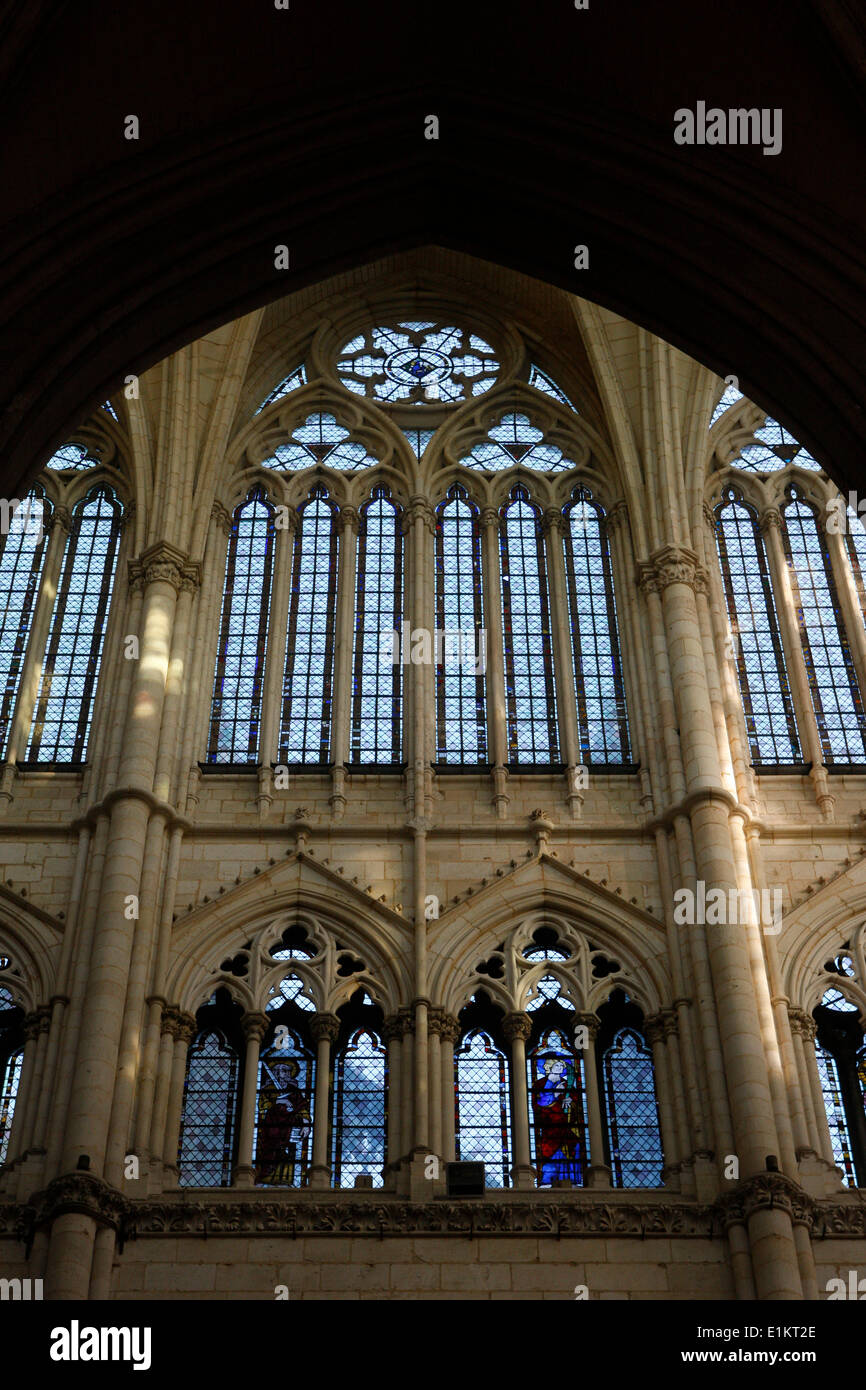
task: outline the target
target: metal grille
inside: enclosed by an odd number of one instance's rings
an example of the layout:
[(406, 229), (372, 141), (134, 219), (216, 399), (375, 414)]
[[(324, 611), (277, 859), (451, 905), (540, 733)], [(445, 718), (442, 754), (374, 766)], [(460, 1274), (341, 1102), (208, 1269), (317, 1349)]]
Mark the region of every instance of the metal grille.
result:
[(85, 759), (95, 691), (101, 663), (103, 644), (121, 534), (121, 506), (114, 493), (104, 486), (92, 490), (74, 509), (70, 536), (67, 541), (44, 658), (28, 756), (31, 761), (67, 763), (81, 762)]
[(631, 1029), (621, 1029), (603, 1056), (603, 1068), (607, 1129), (614, 1187), (659, 1187), (662, 1183), (663, 1158), (656, 1097), (652, 1056), (643, 1039)]
[(460, 1161), (484, 1162), (487, 1187), (510, 1187), (510, 1100), (506, 1057), (495, 1045), (489, 1034), (480, 1029), (466, 1034), (455, 1052), (455, 1102), (456, 1154)]
[(512, 467), (517, 463), (532, 469), (553, 472), (561, 472), (575, 466), (556, 445), (545, 443), (543, 431), (532, 425), (527, 415), (507, 414), (489, 430), (488, 439), (475, 445), (461, 462), (465, 467), (493, 471), (500, 471)]
[(550, 1186), (554, 1180), (569, 1179), (575, 1186), (584, 1184), (588, 1159), (586, 1098), (582, 1056), (574, 1052), (559, 1029), (547, 1029), (527, 1059), (527, 1066), (531, 1123), (530, 1128), (531, 1161), (537, 1172), (539, 1186)]
[(569, 525), (563, 541), (568, 582), (576, 697), (582, 759), (584, 763), (623, 763), (629, 760), (629, 735), (610, 556), (603, 510), (591, 501), (591, 493), (582, 488), (566, 514)]
[(211, 1187), (231, 1186), (234, 1159), (239, 1063), (238, 1055), (219, 1030), (209, 1030), (199, 1034), (189, 1049), (178, 1157), (180, 1186)]
[(511, 502), (502, 511), (500, 542), (507, 717), (509, 760), (515, 763), (548, 764), (557, 761), (558, 751), (554, 676), (544, 544), (537, 509), (529, 504), (527, 491), (519, 487), (513, 490)]
[(338, 545), (334, 508), (321, 488), (300, 509), (295, 542), (287, 641), (287, 661), (283, 687), (280, 759), (288, 763), (325, 763), (329, 756), (338, 562)]
[(726, 490), (722, 502), (715, 510), (716, 538), (733, 641), (733, 647), (752, 758), (756, 766), (798, 762), (801, 757), (799, 738), (765, 549), (753, 510), (738, 500), (733, 492)]
[(774, 418), (768, 417), (764, 425), (755, 431), (756, 443), (745, 447), (738, 458), (732, 461), (732, 466), (755, 472), (772, 472), (794, 463), (801, 468), (818, 472), (821, 466), (804, 447), (799, 444)]
[(477, 509), (468, 502), (465, 491), (456, 486), (437, 510), (436, 547), (436, 626), (442, 637), (441, 661), (437, 652), (435, 670), (438, 758), (445, 763), (470, 764), (484, 762), (487, 748), (485, 688), (486, 636), (484, 632), (480, 540)]
[(352, 760), (357, 763), (400, 763), (401, 753), (402, 670), (400, 644), (402, 607), (402, 538), (400, 528), (400, 514), (384, 488), (376, 488), (370, 501), (361, 510), (358, 555), (352, 725)]
[(855, 1167), (850, 1134), (836, 1059), (828, 1050), (815, 1041), (816, 1060), (830, 1135), (834, 1162), (842, 1171), (844, 1185), (853, 1187), (857, 1185)]
[(825, 762), (830, 763), (863, 762), (866, 758), (866, 718), (837, 596), (826, 540), (815, 513), (795, 488), (789, 488), (790, 501), (783, 507), (785, 546), (790, 567), (801, 639), (815, 714)]
[(372, 1174), (374, 1187), (382, 1187), (386, 1147), (386, 1113), (387, 1051), (380, 1038), (374, 1033), (359, 1028), (337, 1055), (334, 1076), (332, 1158), (335, 1187), (352, 1187), (358, 1174)]
[(268, 1187), (300, 1187), (307, 1183), (312, 1144), (313, 1111), (314, 1060), (295, 1033), (288, 1029), (282, 1046), (273, 1046), (263, 1053), (259, 1061), (256, 1112), (253, 1155), (256, 1185)]
[(318, 413), (310, 416), (292, 432), (291, 441), (277, 447), (273, 455), (262, 462), (261, 466), (283, 472), (294, 471), (319, 464), (341, 471), (350, 471), (375, 465), (376, 460), (369, 455), (363, 444), (351, 441), (349, 430), (338, 424), (334, 416)]
[(216, 664), (207, 760), (211, 763), (253, 763), (257, 761), (272, 582), (275, 528), (275, 511), (261, 488), (254, 488), (234, 514), (229, 542), (218, 652)]
[(0, 756), (5, 756), (29, 636), (39, 590), (47, 547), (47, 523), (51, 510), (42, 490), (37, 488), (30, 492), (10, 519), (0, 560), (0, 593), (4, 598), (0, 613)]

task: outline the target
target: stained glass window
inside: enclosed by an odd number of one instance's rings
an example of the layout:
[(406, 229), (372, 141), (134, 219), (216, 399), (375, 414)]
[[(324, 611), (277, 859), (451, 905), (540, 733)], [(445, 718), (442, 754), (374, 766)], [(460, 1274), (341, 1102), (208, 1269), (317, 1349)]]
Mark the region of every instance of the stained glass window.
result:
[(339, 356), (337, 367), (343, 385), (352, 392), (372, 398), (381, 404), (440, 402), (450, 404), (482, 394), (494, 384), (499, 368), (493, 349), (484, 339), (468, 330), (429, 320), (401, 322), (397, 325), (371, 328), (345, 344)]
[(733, 461), (733, 466), (756, 472), (773, 472), (795, 462), (798, 467), (812, 471), (820, 471), (820, 466), (805, 447), (801, 446), (785, 429), (780, 423), (768, 416), (765, 423), (755, 431), (756, 442), (742, 449), (739, 458)]
[(7, 1160), (23, 1061), (23, 1011), (16, 1003), (11, 993), (6, 987), (0, 986), (0, 1166)]
[(122, 509), (114, 493), (104, 485), (93, 489), (73, 508), (71, 533), (67, 539), (44, 657), (35, 709), (28, 758), (35, 762), (77, 763), (85, 760), (95, 692), (101, 664), (104, 638), (120, 542)]
[(726, 387), (712, 415), (710, 422), (710, 428), (731, 405), (743, 399), (743, 395), (733, 383), (726, 386)]
[(530, 1117), (530, 1145), (531, 1161), (537, 1172), (539, 1187), (550, 1186), (554, 1180), (570, 1180), (576, 1187), (584, 1183), (588, 1159), (586, 1099), (582, 1056), (574, 1051), (567, 1040), (563, 1029), (555, 1027), (543, 1030), (527, 1058)]
[(507, 1060), (505, 1054), (494, 1042), (489, 1032), (482, 1029), (473, 1029), (465, 1034), (455, 1052), (455, 1097), (456, 1153), (459, 1161), (484, 1162), (486, 1186), (495, 1188), (510, 1187), (510, 1103)]
[(557, 722), (548, 589), (544, 545), (538, 509), (530, 504), (527, 491), (518, 485), (501, 514), (500, 549), (509, 761), (515, 764), (551, 764), (558, 760)]
[(196, 1037), (189, 1050), (179, 1145), (179, 1182), (181, 1186), (210, 1187), (230, 1186), (235, 1155), (239, 1068), (239, 1054), (220, 1029), (207, 1028)]
[(488, 471), (501, 471), (520, 463), (526, 467), (548, 472), (562, 472), (574, 466), (558, 446), (544, 442), (544, 431), (532, 424), (528, 416), (520, 414), (506, 414), (489, 430), (487, 439), (473, 446), (468, 455), (460, 460), (464, 467)]
[(300, 470), (320, 464), (341, 471), (350, 471), (374, 465), (377, 461), (368, 454), (364, 444), (350, 440), (350, 431), (338, 423), (333, 415), (319, 413), (311, 415), (293, 431), (289, 442), (278, 446), (273, 455), (263, 461), (261, 466), (284, 472)]
[(550, 376), (535, 365), (531, 365), (529, 379), (529, 385), (553, 398), (576, 414), (576, 409), (565, 393), (554, 381)]
[(465, 490), (455, 485), (437, 509), (436, 546), (436, 610), (437, 650), (435, 654), (435, 678), (438, 757), (441, 761), (460, 764), (482, 763), (487, 755), (485, 694), (486, 636), (484, 629), (481, 572), (481, 546), (477, 509), (468, 500)]
[(815, 512), (797, 488), (787, 489), (789, 500), (782, 509), (784, 520), (783, 539), (790, 568), (802, 644), (819, 735), (826, 763), (866, 762), (866, 717), (838, 601), (826, 537)]
[(403, 432), (413, 450), (416, 457), (420, 459), (426, 448), (433, 436), (434, 431), (430, 430), (412, 429), (404, 429)]
[(766, 554), (753, 509), (744, 504), (734, 489), (726, 489), (715, 513), (717, 543), (738, 675), (752, 759), (756, 766), (799, 762), (802, 755)]
[(109, 414), (114, 420), (118, 421), (118, 416), (110, 400), (103, 403), (101, 408)]
[(619, 1030), (603, 1058), (604, 1095), (606, 1109), (607, 1131), (614, 1187), (653, 1187), (661, 1185), (663, 1161), (655, 1090), (652, 1054), (642, 1037), (634, 1029), (624, 1028)]
[(338, 562), (338, 542), (334, 508), (325, 489), (319, 487), (299, 511), (299, 523), (295, 537), (287, 643), (287, 661), (283, 687), (280, 758), (284, 763), (326, 763), (329, 756)]
[(857, 1186), (856, 1175), (849, 1128), (840, 1081), (839, 1070), (835, 1057), (816, 1040), (816, 1059), (831, 1143), (834, 1162), (842, 1170), (844, 1186)]
[(259, 1063), (253, 1159), (256, 1186), (300, 1187), (307, 1183), (312, 1147), (314, 1064), (313, 1055), (295, 1030), (283, 1025), (274, 1045), (263, 1049)]
[(5, 756), (28, 641), (40, 585), (48, 541), (47, 535), (50, 506), (42, 489), (37, 487), (32, 490), (9, 518), (0, 535), (0, 593), (4, 597), (0, 615), (0, 757)]
[(352, 1187), (358, 1174), (372, 1175), (374, 1187), (382, 1187), (385, 1152), (387, 1050), (377, 1034), (362, 1028), (355, 1031), (337, 1055), (334, 1072), (333, 1133), (333, 1170), (335, 1187)]
[(99, 467), (100, 460), (83, 445), (75, 443), (69, 443), (60, 447), (44, 466), (55, 471), (82, 471)]
[(578, 721), (583, 763), (621, 764), (629, 760), (629, 735), (611, 564), (604, 511), (582, 487), (565, 513), (568, 524), (564, 540), (565, 561), (568, 587)]
[(402, 612), (402, 540), (399, 512), (385, 487), (378, 487), (360, 512), (355, 623), (355, 640), (351, 751), (353, 763), (393, 764), (401, 761), (402, 664), (401, 660)]
[[(818, 1025), (815, 1043), (816, 1061), (822, 1090), (834, 1161), (842, 1171), (844, 1185), (866, 1187), (866, 1043), (859, 1010), (838, 988), (832, 987), (824, 991), (820, 1004), (813, 1012)], [(839, 970), (844, 976), (848, 970)]]
[(207, 762), (212, 763), (257, 763), (259, 738), (273, 568), (275, 529), (275, 510), (261, 487), (254, 487), (234, 513), (229, 541), (219, 642), (216, 664)]
[(266, 407), (307, 383), (307, 377), (305, 369), (302, 365), (280, 381), (255, 410), (254, 415), (261, 413)]
[(854, 578), (864, 623), (866, 623), (866, 531), (862, 517), (849, 505), (846, 510), (847, 525), (845, 532), (845, 543)]

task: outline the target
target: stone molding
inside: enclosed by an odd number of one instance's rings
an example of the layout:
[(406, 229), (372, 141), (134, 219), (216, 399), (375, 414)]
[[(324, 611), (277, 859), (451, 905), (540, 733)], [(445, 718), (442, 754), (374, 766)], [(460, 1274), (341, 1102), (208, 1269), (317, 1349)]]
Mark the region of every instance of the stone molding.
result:
[(165, 582), (172, 586), (178, 594), (185, 589), (190, 592), (196, 591), (201, 582), (201, 566), (196, 562), (191, 562), (185, 553), (166, 542), (159, 542), (146, 549), (136, 560), (130, 560), (128, 565), (130, 588), (141, 587), (158, 582)]
[(327, 1038), (329, 1043), (333, 1044), (339, 1035), (340, 1021), (337, 1016), (329, 1013), (317, 1013), (310, 1021), (310, 1030), (313, 1038), (317, 1043)]
[(525, 1012), (513, 1012), (505, 1015), (502, 1020), (502, 1026), (503, 1032), (508, 1041), (512, 1042), (516, 1039), (523, 1039), (524, 1042), (528, 1040), (532, 1031), (532, 1021)]

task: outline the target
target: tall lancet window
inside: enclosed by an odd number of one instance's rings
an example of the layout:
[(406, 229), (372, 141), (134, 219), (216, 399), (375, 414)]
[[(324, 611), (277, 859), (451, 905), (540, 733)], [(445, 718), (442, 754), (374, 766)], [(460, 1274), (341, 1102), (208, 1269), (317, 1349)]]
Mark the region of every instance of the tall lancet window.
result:
[(259, 738), (274, 557), (275, 510), (262, 487), (255, 486), (234, 513), (230, 533), (218, 649), (215, 672), (207, 761), (215, 764), (256, 763), (259, 755)]
[(726, 488), (714, 513), (716, 538), (729, 618), (732, 654), (735, 659), (752, 758), (755, 766), (800, 762), (800, 744), (766, 553), (754, 510), (743, 502), (736, 489)]
[(0, 757), (5, 756), (28, 642), (41, 580), (48, 541), (50, 506), (41, 487), (34, 487), (10, 517), (0, 536), (0, 593), (4, 597), (0, 615)]
[(486, 649), (482, 601), (481, 550), (477, 508), (468, 500), (465, 489), (455, 485), (437, 509), (436, 544), (436, 609), (437, 649), (435, 656), (437, 754), (444, 763), (471, 764), (484, 762), (487, 748), (485, 690)]
[[(293, 971), (282, 979), (266, 1006), (269, 1025), (261, 1045), (258, 1075), (253, 1159), (256, 1186), (300, 1187), (307, 1183), (312, 1152), (315, 1070), (314, 1045), (310, 1030), (310, 1019), (315, 1012), (315, 1004), (305, 990), (303, 980)], [(292, 958), (293, 952), (271, 952), (279, 959)]]
[[(813, 1012), (818, 1026), (815, 1041), (816, 1058), (834, 1160), (843, 1173), (843, 1181), (846, 1186), (866, 1187), (866, 1038), (859, 1010), (839, 988), (831, 987), (824, 991), (821, 1002)], [(825, 967), (838, 976), (854, 977), (851, 957), (843, 954)]]
[(557, 719), (545, 549), (538, 509), (531, 504), (525, 487), (514, 487), (509, 503), (502, 509), (500, 546), (507, 722), (509, 761), (513, 764), (550, 764), (558, 761)]
[(662, 1185), (663, 1158), (652, 1052), (644, 1036), (642, 1010), (621, 990), (615, 990), (598, 1011), (601, 1024), (595, 1048), (600, 1061), (600, 1086), (605, 1114), (606, 1157), (611, 1167), (614, 1187), (657, 1187)]
[(241, 1060), (244, 1044), (240, 1023), (241, 1009), (221, 987), (196, 1014), (197, 1033), (189, 1048), (178, 1153), (179, 1182), (181, 1186), (208, 1187), (230, 1187), (236, 1154)]
[(324, 487), (317, 487), (309, 500), (299, 508), (299, 522), (295, 537), (291, 596), (288, 621), (287, 658), (283, 692), (280, 744), (280, 761), (288, 764), (327, 763), (330, 743), (331, 711), (335, 632), (338, 542), (334, 508)]
[[(538, 980), (525, 1012), (532, 1017), (532, 1032), (527, 1048), (527, 1070), (530, 1116), (530, 1158), (537, 1172), (539, 1186), (551, 1186), (554, 1179), (567, 1180), (576, 1185), (585, 1185), (589, 1161), (587, 1104), (583, 1053), (573, 1046), (575, 1006), (567, 997), (557, 976), (550, 972)], [(526, 959), (538, 959), (538, 953), (533, 951)]]
[(866, 528), (864, 528), (864, 518), (848, 505), (846, 512), (845, 542), (850, 564), (853, 572), (863, 618), (866, 624)]
[(459, 1161), (483, 1162), (485, 1169), (485, 1181), (487, 1187), (509, 1187), (511, 1182), (511, 1109), (507, 1047), (502, 1031), (502, 1011), (494, 1006), (484, 991), (479, 991), (460, 1013), (461, 1039), (454, 1056), (454, 1073), (456, 1154)]
[(802, 492), (793, 485), (786, 490), (789, 500), (781, 510), (784, 518), (783, 539), (791, 574), (801, 638), (817, 725), (825, 762), (829, 764), (866, 763), (866, 717), (840, 608), (825, 535), (815, 509), (804, 500)]
[(348, 1004), (340, 1008), (341, 1026), (334, 1065), (332, 1143), (333, 1183), (335, 1187), (353, 1187), (358, 1176), (371, 1177), (374, 1188), (383, 1186), (386, 1145), (387, 1050), (381, 1038), (382, 1011), (363, 990), (359, 990)]
[(360, 764), (399, 764), (401, 760), (402, 657), (402, 540), (400, 511), (391, 500), (387, 487), (375, 487), (370, 501), (360, 510), (351, 742), (352, 762)]
[(586, 488), (579, 488), (565, 514), (567, 526), (564, 542), (574, 663), (575, 685), (582, 758), (585, 763), (618, 764), (629, 760), (629, 736), (612, 573), (605, 514)]
[[(15, 1002), (11, 993), (7, 988), (0, 986), (0, 1166), (4, 1163), (9, 1155), (9, 1147), (20, 1080), (23, 1058), (24, 1032), (23, 1028), (24, 1012)], [(0, 969), (9, 966), (9, 958), (0, 957)]]
[(121, 534), (122, 508), (117, 496), (105, 485), (94, 487), (73, 509), (71, 531), (66, 544), (46, 648), (34, 714), (28, 760), (43, 763), (81, 763), (85, 758)]

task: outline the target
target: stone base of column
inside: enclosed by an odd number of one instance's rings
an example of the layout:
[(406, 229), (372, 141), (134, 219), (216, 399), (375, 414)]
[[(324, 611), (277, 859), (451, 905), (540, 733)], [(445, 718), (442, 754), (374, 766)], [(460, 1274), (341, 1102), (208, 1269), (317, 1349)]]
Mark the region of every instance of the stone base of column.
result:
[(511, 1170), (512, 1186), (518, 1190), (533, 1190), (537, 1188), (537, 1177), (535, 1169), (528, 1165), (517, 1165)]
[(242, 1188), (247, 1189), (254, 1187), (255, 1171), (253, 1167), (244, 1165), (239, 1165), (234, 1169), (232, 1185), (235, 1188)]
[(309, 1174), (309, 1188), (318, 1190), (329, 1189), (331, 1186), (331, 1179), (330, 1168), (326, 1165), (314, 1165), (311, 1166)]
[(591, 1164), (588, 1170), (586, 1187), (596, 1189), (612, 1189), (612, 1175), (611, 1168), (607, 1165), (597, 1165)]
[(719, 1194), (721, 1187), (727, 1185), (720, 1185), (719, 1173), (714, 1159), (708, 1155), (698, 1153), (693, 1158), (693, 1169), (695, 1181), (695, 1194), (699, 1201), (710, 1201), (715, 1199)]
[(666, 1190), (673, 1192), (681, 1192), (681, 1177), (680, 1164), (669, 1166), (665, 1166), (662, 1171), (662, 1183)]
[(401, 1160), (397, 1168), (395, 1189), (398, 1195), (414, 1202), (423, 1202), (437, 1196), (446, 1195), (445, 1161), (426, 1148), (416, 1148), (405, 1158)]

